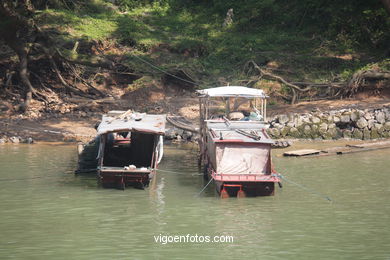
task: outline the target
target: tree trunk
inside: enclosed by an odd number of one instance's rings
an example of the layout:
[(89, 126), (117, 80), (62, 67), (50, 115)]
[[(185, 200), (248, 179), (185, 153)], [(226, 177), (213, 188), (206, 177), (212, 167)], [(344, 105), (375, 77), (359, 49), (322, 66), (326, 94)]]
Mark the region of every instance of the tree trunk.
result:
[(32, 94), (34, 90), (32, 85), (29, 79), (28, 70), (28, 52), (26, 47), (21, 47), (19, 51), (20, 52), (17, 52), (19, 59), (19, 74), (22, 82), (26, 91), (25, 100), (25, 101), (22, 107), (23, 111), (27, 110), (31, 103), (32, 99)]

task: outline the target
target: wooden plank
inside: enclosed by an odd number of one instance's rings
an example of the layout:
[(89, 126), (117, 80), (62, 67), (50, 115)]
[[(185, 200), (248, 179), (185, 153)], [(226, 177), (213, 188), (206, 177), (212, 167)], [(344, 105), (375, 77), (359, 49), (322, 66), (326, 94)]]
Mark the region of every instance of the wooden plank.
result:
[(376, 147), (381, 148), (385, 146), (388, 147), (386, 146), (390, 147), (390, 141), (382, 141), (378, 142), (366, 143), (354, 145), (345, 145), (349, 147), (360, 148), (367, 148)]
[(303, 156), (319, 154), (321, 152), (320, 150), (312, 149), (300, 149), (302, 150), (297, 150), (285, 152), (282, 154), (285, 156)]

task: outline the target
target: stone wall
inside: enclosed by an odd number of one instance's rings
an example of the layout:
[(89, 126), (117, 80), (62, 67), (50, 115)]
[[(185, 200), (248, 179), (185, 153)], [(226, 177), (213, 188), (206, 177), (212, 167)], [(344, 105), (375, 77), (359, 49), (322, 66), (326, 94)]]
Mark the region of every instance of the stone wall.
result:
[(366, 139), (390, 138), (390, 107), (384, 107), (380, 109), (367, 109), (363, 110), (355, 109), (345, 109), (334, 111), (322, 112), (317, 110), (310, 113), (300, 114), (286, 114), (275, 116), (270, 122), (270, 127), (267, 131), (274, 139), (283, 138), (323, 139), (333, 139), (346, 138), (361, 139), (368, 140)]

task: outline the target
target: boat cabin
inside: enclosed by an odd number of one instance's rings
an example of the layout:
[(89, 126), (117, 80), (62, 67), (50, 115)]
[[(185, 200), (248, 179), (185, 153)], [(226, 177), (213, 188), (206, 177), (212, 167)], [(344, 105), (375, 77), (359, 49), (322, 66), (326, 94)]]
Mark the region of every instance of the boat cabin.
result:
[(100, 140), (98, 152), (98, 178), (104, 187), (115, 187), (124, 188), (127, 186), (143, 187), (148, 185), (150, 179), (153, 175), (163, 155), (163, 136), (165, 132), (165, 115), (152, 115), (136, 113), (129, 111), (111, 111), (102, 117), (102, 121), (97, 129)]

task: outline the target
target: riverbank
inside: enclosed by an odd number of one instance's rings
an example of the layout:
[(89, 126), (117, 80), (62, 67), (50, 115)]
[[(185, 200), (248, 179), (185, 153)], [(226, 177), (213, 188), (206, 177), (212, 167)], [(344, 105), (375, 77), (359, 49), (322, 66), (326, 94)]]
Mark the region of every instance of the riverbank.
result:
[[(299, 138), (308, 139), (328, 139), (349, 138), (366, 139), (385, 138), (389, 137), (390, 99), (382, 98), (367, 98), (365, 99), (329, 100), (309, 102), (302, 102), (294, 105), (280, 104), (269, 106), (268, 112), (271, 124), (270, 133), (274, 138), (291, 139)], [(0, 115), (0, 138), (5, 142), (12, 142), (16, 137), (22, 142), (31, 138), (35, 141), (62, 142), (86, 142), (96, 135), (95, 124), (99, 122), (102, 114), (113, 109), (120, 109), (127, 110), (131, 100), (122, 100), (117, 102), (110, 102), (96, 109), (86, 109), (82, 111), (43, 113), (33, 117), (25, 114), (16, 114)], [(148, 113), (161, 113), (183, 116), (197, 126), (198, 122), (198, 99), (190, 92), (180, 96), (169, 96), (162, 101), (157, 101), (148, 104), (151, 109), (139, 108)], [(171, 126), (167, 124), (167, 138), (174, 140), (196, 140), (196, 134), (181, 130), (176, 130)], [(138, 107), (130, 107), (136, 111)]]

